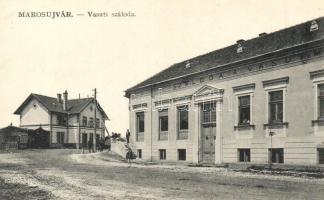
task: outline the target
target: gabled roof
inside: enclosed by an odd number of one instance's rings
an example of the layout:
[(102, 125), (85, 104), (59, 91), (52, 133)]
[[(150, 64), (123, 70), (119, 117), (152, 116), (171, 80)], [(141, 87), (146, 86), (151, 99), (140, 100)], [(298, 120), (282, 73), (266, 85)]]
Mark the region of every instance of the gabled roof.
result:
[[(94, 98), (93, 98), (72, 99), (67, 101), (67, 108), (66, 112), (63, 108), (63, 103), (58, 102), (57, 98), (50, 97), (38, 94), (31, 93), (28, 97), (19, 107), (14, 113), (15, 114), (20, 114), (21, 112), (25, 107), (31, 100), (35, 99), (45, 107), (48, 111), (53, 112), (69, 114), (78, 114), (82, 112), (86, 107), (86, 106), (92, 102), (94, 102)], [(98, 108), (105, 118), (108, 119), (107, 115), (102, 108), (99, 103), (97, 103), (98, 107)]]
[[(324, 39), (324, 17), (315, 19), (319, 27), (319, 30), (310, 32), (310, 27), (313, 20), (297, 25), (268, 34), (263, 34), (259, 37), (244, 41), (245, 40), (239, 40), (236, 44), (220, 49), (211, 52), (200, 56), (195, 57), (173, 65), (151, 77), (140, 83), (126, 90), (125, 96), (129, 96), (129, 93), (134, 90), (151, 86), (156, 84), (183, 77), (209, 70), (227, 66), (231, 64), (235, 63), (263, 55), (266, 55), (273, 52), (286, 49), (307, 43), (319, 40)], [(242, 46), (244, 52), (237, 53), (238, 44)]]

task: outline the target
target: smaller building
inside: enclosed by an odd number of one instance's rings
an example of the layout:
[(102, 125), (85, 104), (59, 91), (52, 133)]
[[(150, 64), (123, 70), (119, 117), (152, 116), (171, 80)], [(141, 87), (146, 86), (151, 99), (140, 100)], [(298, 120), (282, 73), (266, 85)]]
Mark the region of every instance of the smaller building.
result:
[(27, 148), (28, 142), (28, 131), (30, 130), (25, 129), (10, 125), (10, 126), (0, 129), (0, 149), (2, 150), (21, 149)]
[(94, 138), (104, 138), (106, 129), (105, 122), (108, 118), (107, 114), (104, 111), (97, 100), (93, 97), (89, 98), (68, 99), (68, 92), (64, 91), (62, 99), (62, 94), (57, 94), (57, 98), (31, 93), (26, 99), (18, 108), (14, 113), (20, 116), (20, 127), (35, 130), (41, 128), (44, 130), (49, 132), (49, 137), (43, 137), (44, 143), (48, 143), (50, 147), (72, 147), (76, 148), (85, 147), (89, 141), (93, 141)]

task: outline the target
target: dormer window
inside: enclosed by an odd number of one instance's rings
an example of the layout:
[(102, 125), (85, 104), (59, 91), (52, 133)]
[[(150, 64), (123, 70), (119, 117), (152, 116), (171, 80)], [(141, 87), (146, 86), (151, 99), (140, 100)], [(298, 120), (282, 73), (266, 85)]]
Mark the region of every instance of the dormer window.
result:
[(310, 32), (317, 31), (319, 28), (319, 26), (316, 20), (314, 20), (311, 22), (310, 31)]
[(191, 62), (190, 61), (186, 61), (186, 68), (190, 68), (191, 66)]
[(243, 48), (241, 44), (238, 44), (237, 49), (237, 53), (242, 53), (243, 52)]

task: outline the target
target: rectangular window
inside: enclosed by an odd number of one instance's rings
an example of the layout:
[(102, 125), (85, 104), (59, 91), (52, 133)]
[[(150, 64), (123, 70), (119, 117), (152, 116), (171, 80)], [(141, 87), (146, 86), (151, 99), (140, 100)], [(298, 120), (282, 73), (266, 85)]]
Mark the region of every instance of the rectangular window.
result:
[(324, 84), (320, 84), (322, 85), (318, 85), (319, 93), (318, 92), (319, 96), (318, 94), (319, 106), (319, 117), (320, 119), (324, 119)]
[(250, 95), (246, 95), (248, 96), (242, 96), (238, 97), (239, 103), (239, 124), (250, 124)]
[(136, 113), (136, 141), (144, 141), (144, 137), (145, 125), (144, 116), (144, 112), (138, 112), (140, 113)]
[(64, 144), (64, 132), (57, 132), (57, 136), (56, 134), (57, 138), (57, 143), (60, 144)]
[(272, 163), (284, 163), (284, 149), (282, 148), (271, 148), (273, 149), (269, 149), (269, 155)]
[(83, 126), (87, 126), (87, 117), (85, 116), (83, 116), (82, 120), (82, 124)]
[(93, 142), (93, 133), (90, 133), (89, 138), (89, 142), (90, 140), (92, 144)]
[(184, 160), (185, 162), (186, 158), (186, 149), (178, 149), (178, 160)]
[(82, 143), (83, 147), (87, 146), (87, 136), (88, 138), (87, 133), (82, 133)]
[(160, 160), (166, 160), (166, 150), (164, 149), (159, 149)]
[(216, 123), (216, 102), (211, 102), (213, 103), (203, 103), (201, 108), (202, 110), (202, 119), (203, 123)]
[(179, 130), (188, 130), (188, 114), (189, 112), (188, 105), (184, 106), (181, 106), (177, 108), (178, 110), (178, 116)]
[(159, 140), (168, 140), (168, 110), (166, 109), (159, 111)]
[(59, 114), (57, 116), (57, 125), (66, 126), (67, 124), (67, 120), (66, 116)]
[(250, 162), (250, 149), (238, 149), (239, 158), (239, 162)]
[(318, 148), (318, 157), (319, 161), (318, 159), (319, 163), (320, 164), (324, 164), (324, 148)]
[(269, 92), (269, 123), (279, 123), (283, 122), (283, 91), (281, 90), (282, 91), (277, 91)]
[(139, 160), (140, 159), (142, 158), (142, 149), (138, 149), (137, 152)]
[(89, 119), (89, 127), (93, 128), (94, 126), (94, 120), (91, 116)]
[(144, 112), (140, 112), (142, 113), (137, 113), (136, 116), (137, 124), (136, 122), (137, 126), (137, 132), (142, 133), (140, 132), (144, 132), (144, 124), (145, 126), (144, 119)]
[(100, 128), (100, 122), (99, 118), (96, 118), (96, 128)]

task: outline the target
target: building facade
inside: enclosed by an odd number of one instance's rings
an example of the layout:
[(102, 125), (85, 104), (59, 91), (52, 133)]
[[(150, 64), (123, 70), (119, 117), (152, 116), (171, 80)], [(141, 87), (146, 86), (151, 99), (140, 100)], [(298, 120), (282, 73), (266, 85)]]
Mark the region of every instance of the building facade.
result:
[(68, 94), (66, 90), (63, 96), (59, 93), (56, 98), (46, 96), (37, 94), (31, 94), (19, 107), (14, 113), (20, 116), (20, 128), (36, 129), (41, 127), (45, 130), (50, 132), (48, 140), (51, 147), (55, 147), (68, 146), (78, 148), (86, 146), (89, 140), (93, 141), (94, 136), (96, 133), (96, 137), (104, 137), (106, 128), (105, 121), (109, 119), (106, 114), (98, 102), (93, 98), (68, 99)]
[(268, 34), (262, 33), (259, 37), (248, 40), (239, 40), (236, 44), (175, 64), (152, 77), (127, 90), (125, 96), (129, 98), (129, 113), (131, 140), (137, 151), (138, 157), (148, 160), (186, 161), (196, 163), (234, 163), (239, 162), (262, 163), (276, 163), (309, 165), (324, 164), (324, 18), (320, 18)]

